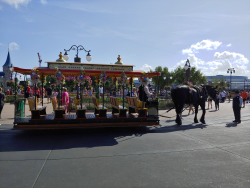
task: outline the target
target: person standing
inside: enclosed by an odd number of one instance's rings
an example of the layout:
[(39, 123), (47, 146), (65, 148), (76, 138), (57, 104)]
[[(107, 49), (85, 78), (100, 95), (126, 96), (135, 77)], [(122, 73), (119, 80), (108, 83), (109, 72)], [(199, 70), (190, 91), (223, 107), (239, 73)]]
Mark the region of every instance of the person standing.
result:
[(242, 92), (241, 92), (240, 96), (242, 97), (243, 101), (243, 109), (245, 107), (245, 103), (247, 98), (247, 94), (245, 90)]
[(132, 90), (132, 97), (137, 97), (137, 92), (135, 87), (133, 87)]
[(250, 91), (248, 89), (247, 96), (247, 103), (250, 103)]
[(225, 101), (226, 96), (226, 92), (224, 90), (221, 94), (222, 98), (222, 103), (226, 102)]
[(210, 105), (212, 110), (212, 99), (209, 95), (208, 100), (208, 110), (209, 108), (209, 103)]
[(2, 93), (2, 89), (0, 86), (0, 120), (1, 118), (1, 114), (4, 104), (5, 99), (5, 95), (6, 94)]
[(241, 123), (241, 113), (240, 115), (241, 111), (241, 107), (243, 102), (243, 100), (241, 96), (239, 96), (239, 91), (235, 91), (235, 97), (233, 99), (232, 107), (234, 112), (235, 120), (233, 122), (237, 123)]
[(192, 114), (194, 114), (194, 111), (193, 106), (194, 105), (190, 104), (189, 109), (188, 116), (192, 110)]
[(47, 102), (50, 103), (51, 103), (52, 89), (50, 85), (49, 88), (47, 90)]
[(219, 111), (219, 93), (217, 92), (216, 94), (215, 105), (216, 111), (218, 109)]
[(69, 95), (67, 91), (67, 88), (65, 88), (63, 89), (62, 100), (62, 105), (66, 106), (65, 107), (65, 113), (67, 113), (68, 112), (69, 114), (68, 103), (69, 105)]
[(104, 96), (103, 95), (103, 87), (102, 86), (100, 87), (99, 88), (100, 97)]
[(228, 94), (228, 98), (230, 104), (231, 95), (231, 92), (229, 90)]

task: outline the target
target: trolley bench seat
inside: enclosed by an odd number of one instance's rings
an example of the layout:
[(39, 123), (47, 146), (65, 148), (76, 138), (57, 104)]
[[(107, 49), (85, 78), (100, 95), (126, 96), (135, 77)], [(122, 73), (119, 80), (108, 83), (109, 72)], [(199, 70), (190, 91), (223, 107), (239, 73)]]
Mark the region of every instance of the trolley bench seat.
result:
[(99, 117), (97, 118), (107, 118), (107, 109), (104, 105), (104, 107), (100, 105), (99, 104), (99, 99), (98, 99), (95, 97), (92, 98), (92, 99), (95, 109), (95, 115), (99, 114)]
[(38, 101), (35, 102), (35, 97), (33, 96), (34, 97), (30, 97), (26, 100), (28, 100), (29, 107), (31, 112), (31, 119), (41, 119), (41, 115), (46, 115), (46, 106), (38, 106)]
[(126, 114), (127, 110), (127, 109), (125, 106), (123, 109), (123, 106), (119, 105), (119, 102), (118, 98), (114, 97), (110, 97), (110, 101), (112, 108), (112, 114), (117, 113), (119, 113), (119, 117), (122, 118), (127, 118)]

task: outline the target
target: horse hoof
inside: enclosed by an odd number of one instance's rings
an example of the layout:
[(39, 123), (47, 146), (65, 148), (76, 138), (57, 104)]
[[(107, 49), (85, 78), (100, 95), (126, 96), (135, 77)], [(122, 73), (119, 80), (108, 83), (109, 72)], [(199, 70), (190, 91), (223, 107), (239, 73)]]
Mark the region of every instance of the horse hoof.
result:
[(200, 120), (201, 123), (206, 124), (204, 120)]
[(182, 122), (178, 122), (177, 124), (180, 125), (182, 125)]
[(198, 123), (198, 120), (196, 119), (195, 118), (194, 123)]

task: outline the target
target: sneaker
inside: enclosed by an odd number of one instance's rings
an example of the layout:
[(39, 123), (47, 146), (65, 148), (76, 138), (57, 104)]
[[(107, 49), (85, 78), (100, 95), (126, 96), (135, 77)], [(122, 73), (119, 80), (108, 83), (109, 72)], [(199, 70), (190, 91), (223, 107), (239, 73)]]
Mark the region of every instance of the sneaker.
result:
[(194, 114), (194, 111), (191, 113)]
[(187, 114), (190, 115), (190, 113)]

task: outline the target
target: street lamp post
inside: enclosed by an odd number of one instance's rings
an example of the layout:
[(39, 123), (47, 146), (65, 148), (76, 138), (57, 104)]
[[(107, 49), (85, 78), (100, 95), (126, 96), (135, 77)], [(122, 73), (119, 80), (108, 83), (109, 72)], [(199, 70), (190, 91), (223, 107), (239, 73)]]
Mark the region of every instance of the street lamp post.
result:
[(81, 62), (81, 58), (78, 57), (78, 51), (82, 50), (84, 50), (86, 52), (88, 52), (87, 57), (86, 55), (86, 59), (88, 62), (91, 61), (92, 58), (89, 52), (91, 51), (90, 49), (89, 51), (85, 50), (85, 49), (82, 45), (76, 46), (77, 45), (72, 45), (70, 49), (68, 50), (64, 49), (65, 53), (63, 57), (63, 59), (67, 61), (69, 58), (69, 54), (68, 56), (67, 51), (74, 50), (76, 50), (77, 52), (75, 59), (74, 57), (74, 62)]
[(245, 83), (247, 80), (245, 77), (244, 82), (244, 91), (245, 89)]
[(236, 73), (235, 72), (234, 68), (229, 68), (227, 72), (228, 73), (230, 73), (230, 91), (232, 89), (231, 87), (232, 83), (231, 85), (232, 80), (231, 82), (231, 77), (232, 73)]
[(189, 60), (187, 59), (186, 63), (184, 67), (186, 71), (187, 82), (188, 80), (189, 82), (190, 72), (190, 68), (191, 68)]

